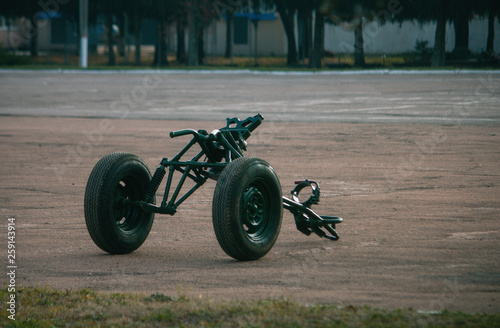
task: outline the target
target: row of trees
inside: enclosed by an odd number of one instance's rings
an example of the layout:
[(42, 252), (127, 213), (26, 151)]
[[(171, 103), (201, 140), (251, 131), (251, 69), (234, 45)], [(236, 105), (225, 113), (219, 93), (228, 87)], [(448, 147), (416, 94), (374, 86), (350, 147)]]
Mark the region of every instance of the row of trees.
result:
[(421, 23), (436, 22), (435, 42), (432, 60), (432, 66), (443, 66), (445, 63), (445, 39), (447, 22), (453, 22), (455, 31), (455, 48), (453, 52), (454, 57), (458, 59), (462, 59), (467, 57), (469, 53), (469, 22), (474, 17), (488, 17), (488, 30), (487, 43), (485, 46), (485, 50), (490, 56), (493, 52), (494, 38), (495, 34), (494, 25), (495, 20), (500, 14), (500, 1), (496, 0), (417, 0), (401, 0), (401, 5), (404, 9), (396, 18), (397, 21), (412, 20), (416, 20)]
[[(455, 48), (453, 52), (453, 57), (458, 60), (465, 59), (469, 56), (469, 22), (475, 17), (488, 17), (488, 34), (484, 52), (491, 55), (493, 51), (495, 33), (494, 24), (495, 20), (500, 14), (500, 1), (496, 0), (357, 0), (353, 1), (337, 0), (314, 1), (298, 0), (274, 0), (281, 15), (291, 20), (295, 11), (304, 14), (304, 9), (308, 15), (311, 9), (315, 10), (316, 16), (320, 21), (316, 20), (315, 27), (315, 41), (316, 39), (316, 28), (319, 28), (318, 38), (322, 37), (322, 25), (324, 21), (345, 26), (354, 30), (355, 38), (355, 43), (353, 47), (355, 62), (355, 66), (364, 66), (364, 38), (366, 34), (363, 29), (366, 22), (375, 22), (375, 29), (388, 22), (416, 21), (420, 24), (436, 22), (435, 42), (432, 59), (432, 67), (444, 66), (446, 57), (445, 46), (446, 26), (448, 21), (454, 24), (455, 32)], [(296, 60), (293, 53), (293, 49), (289, 49), (288, 62), (292, 65)], [(287, 32), (289, 43), (293, 45), (292, 34)], [(313, 66), (317, 65), (313, 55)], [(277, 3), (281, 3), (282, 11)], [(303, 6), (310, 4), (308, 8)]]
[[(369, 23), (374, 26), (379, 26), (388, 22), (402, 22), (408, 20), (415, 20), (422, 24), (430, 22), (437, 22), (432, 63), (433, 67), (445, 65), (445, 44), (446, 22), (453, 22), (456, 34), (454, 55), (458, 58), (468, 57), (469, 23), (472, 18), (477, 16), (488, 17), (488, 36), (485, 50), (489, 53), (493, 53), (494, 27), (495, 18), (500, 14), (500, 1), (495, 0), (323, 0), (90, 0), (90, 21), (95, 24), (99, 16), (105, 20), (107, 39), (113, 40), (113, 24), (117, 24), (121, 30), (134, 35), (135, 43), (135, 64), (141, 64), (141, 23), (145, 17), (156, 19), (158, 40), (155, 50), (155, 65), (168, 65), (167, 56), (167, 27), (175, 23), (177, 34), (177, 61), (194, 67), (204, 62), (204, 45), (203, 30), (215, 19), (226, 18), (227, 28), (226, 57), (232, 56), (232, 22), (234, 13), (239, 11), (256, 12), (263, 8), (274, 9), (279, 13), (288, 40), (287, 65), (297, 65), (301, 59), (309, 58), (309, 65), (313, 67), (321, 67), (324, 50), (324, 37), (325, 23), (338, 24), (354, 30), (355, 42), (351, 49), (354, 53), (356, 66), (364, 66), (364, 40), (366, 33), (363, 29)], [(17, 0), (5, 2), (0, 8), (0, 15), (11, 17), (26, 17), (31, 20), (30, 47), (32, 56), (37, 56), (37, 16), (42, 12), (58, 12), (76, 21), (78, 20), (78, 0)], [(113, 42), (108, 42), (109, 64), (113, 65), (116, 61)], [(188, 45), (184, 43), (186, 30), (188, 32)], [(300, 33), (297, 39), (296, 30)], [(295, 22), (299, 23), (296, 29)]]

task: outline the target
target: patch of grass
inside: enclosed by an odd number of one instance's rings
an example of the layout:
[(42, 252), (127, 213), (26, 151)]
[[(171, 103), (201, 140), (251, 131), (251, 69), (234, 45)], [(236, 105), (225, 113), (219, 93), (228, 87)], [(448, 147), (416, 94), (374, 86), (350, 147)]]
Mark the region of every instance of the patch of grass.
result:
[(31, 63), (31, 59), (29, 57), (25, 56), (21, 56), (9, 53), (1, 47), (0, 48), (0, 66), (13, 66), (26, 65)]
[[(297, 65), (291, 66), (286, 65), (287, 60), (286, 56), (258, 56), (258, 65), (255, 66), (254, 57), (242, 56), (236, 56), (231, 59), (220, 56), (206, 56), (203, 66), (191, 67), (187, 66), (183, 63), (179, 63), (173, 55), (168, 56), (169, 65), (158, 67), (153, 65), (154, 52), (145, 50), (141, 56), (141, 65), (135, 65), (135, 56), (131, 53), (128, 58), (117, 56), (115, 65), (108, 65), (108, 56), (102, 53), (97, 54), (93, 53), (89, 54), (88, 61), (89, 70), (124, 70), (153, 69), (212, 70), (236, 70), (240, 69), (262, 71), (321, 71), (344, 70), (377, 69), (431, 69), (425, 44), (417, 44), (417, 52), (413, 52), (397, 54), (365, 54), (365, 67), (354, 67), (354, 56), (350, 53), (338, 53), (325, 57), (323, 61), (323, 67), (319, 69), (310, 68), (308, 59), (301, 60)], [(0, 49), (0, 66), (18, 69), (80, 69), (78, 54), (66, 54), (58, 52), (46, 53), (41, 52), (38, 57), (30, 58), (26, 52), (23, 56), (14, 56), (3, 51), (3, 55), (9, 55), (2, 60), (2, 53)], [(486, 58), (480, 58), (476, 56), (478, 61), (458, 65), (461, 68), (488, 69), (498, 68), (498, 59)], [(442, 67), (437, 69), (455, 69), (457, 65), (450, 62), (447, 67)], [(425, 53), (427, 59), (422, 63), (422, 57)]]
[[(163, 69), (179, 69), (236, 70), (240, 69), (290, 71), (317, 71), (337, 69), (360, 69), (353, 67), (354, 62), (354, 58), (352, 54), (337, 54), (332, 57), (325, 57), (322, 69), (313, 69), (308, 66), (308, 59), (301, 60), (299, 64), (292, 66), (286, 66), (287, 59), (286, 56), (263, 56), (258, 58), (258, 66), (255, 66), (253, 56), (251, 60), (247, 57), (243, 56), (234, 57), (232, 61), (221, 56), (208, 56), (203, 65), (196, 67), (189, 67), (176, 61), (175, 57), (169, 56), (169, 66), (163, 66), (158, 68)], [(41, 54), (38, 57), (32, 58), (28, 56), (18, 56), (23, 62), (14, 63), (9, 64), (11, 68), (35, 69), (80, 69), (78, 56), (65, 56), (59, 53), (53, 53), (49, 56)], [(157, 67), (153, 65), (153, 55), (143, 54), (140, 66), (135, 66), (133, 56), (126, 60), (119, 56), (115, 65), (111, 66), (107, 64), (107, 56), (94, 54), (90, 54), (88, 64), (90, 69), (107, 70), (156, 69)], [(385, 57), (381, 54), (375, 55), (366, 55), (365, 60), (368, 68), (393, 68), (396, 64), (401, 64), (405, 62), (404, 57), (399, 55), (390, 55)]]
[[(164, 326), (187, 327), (372, 327), (500, 327), (500, 314), (468, 314), (457, 312), (444, 311), (438, 314), (422, 314), (410, 309), (389, 310), (350, 306), (341, 308), (329, 305), (315, 305), (309, 306), (292, 302), (284, 298), (247, 301), (218, 301), (210, 299), (190, 299), (185, 296), (173, 297), (160, 294), (144, 295), (119, 293), (107, 294), (85, 289), (73, 291), (62, 291), (47, 287), (48, 288), (22, 288), (16, 292), (16, 310), (15, 321), (8, 318), (9, 313), (4, 308), (0, 310), (0, 327), (153, 327)], [(0, 291), (0, 301), (4, 304), (10, 296), (5, 287)]]

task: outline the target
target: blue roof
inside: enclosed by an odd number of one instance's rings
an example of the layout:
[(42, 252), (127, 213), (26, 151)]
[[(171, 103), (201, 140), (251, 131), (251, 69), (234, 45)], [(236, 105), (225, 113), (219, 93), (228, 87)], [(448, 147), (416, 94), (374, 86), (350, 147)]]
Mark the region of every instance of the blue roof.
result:
[(62, 16), (62, 14), (58, 12), (52, 11), (49, 12), (45, 11), (40, 11), (39, 13), (38, 11), (36, 18), (39, 20), (44, 20), (56, 18), (61, 18)]
[(262, 21), (269, 21), (276, 20), (277, 18), (275, 14), (276, 13), (261, 13), (257, 14), (253, 13), (235, 13), (234, 16), (237, 17), (246, 17), (251, 21), (257, 20)]

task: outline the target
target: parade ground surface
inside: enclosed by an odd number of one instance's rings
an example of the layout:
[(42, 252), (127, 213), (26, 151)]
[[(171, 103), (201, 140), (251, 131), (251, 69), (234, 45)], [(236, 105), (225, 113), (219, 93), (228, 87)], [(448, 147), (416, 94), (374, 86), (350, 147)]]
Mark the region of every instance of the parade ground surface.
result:
[[(402, 72), (378, 71), (320, 74), (309, 73), (138, 71), (120, 72), (24, 71), (0, 71), (0, 186), (1, 246), (7, 264), (7, 219), (16, 219), (16, 286), (51, 286), (62, 290), (84, 288), (107, 292), (157, 293), (219, 299), (258, 299), (282, 297), (305, 304), (367, 305), (384, 308), (410, 308), (429, 312), (449, 310), (496, 313), (500, 312), (500, 76), (497, 72), (437, 71)], [(270, 253), (258, 261), (238, 262), (227, 256), (218, 245), (212, 226), (211, 209), (215, 181), (210, 181), (178, 208), (176, 216), (156, 215), (151, 233), (142, 247), (129, 255), (106, 255), (91, 240), (85, 224), (83, 202), (86, 183), (93, 166), (103, 155), (120, 150), (141, 156), (153, 172), (163, 157), (173, 157), (187, 141), (188, 137), (170, 139), (168, 132), (186, 128), (211, 130), (223, 127), (227, 117), (245, 118), (261, 112), (265, 120), (249, 139), (246, 156), (263, 158), (273, 166), (279, 177), (285, 196), (295, 186), (293, 181), (308, 178), (321, 183), (321, 203), (313, 208), (320, 214), (343, 216), (344, 222), (338, 226), (339, 242), (305, 235), (296, 230), (292, 214), (285, 211), (280, 236)], [(163, 197), (162, 186), (156, 197)]]

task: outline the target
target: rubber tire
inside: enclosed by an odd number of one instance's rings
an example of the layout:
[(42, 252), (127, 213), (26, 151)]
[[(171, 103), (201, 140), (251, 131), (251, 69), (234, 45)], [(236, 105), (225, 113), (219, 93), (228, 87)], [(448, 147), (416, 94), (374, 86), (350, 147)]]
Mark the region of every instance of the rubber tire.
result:
[[(281, 227), (283, 212), (283, 206), (281, 186), (278, 178), (272, 167), (266, 161), (256, 158), (241, 157), (228, 164), (222, 172), (215, 188), (212, 207), (213, 225), (217, 239), (222, 249), (230, 256), (238, 260), (245, 261), (259, 259), (268, 253), (276, 242)], [(261, 222), (252, 228), (248, 224), (249, 203), (248, 199), (252, 197), (256, 194), (255, 198), (262, 201), (264, 209)]]
[(142, 159), (133, 154), (123, 153), (113, 153), (105, 156), (96, 164), (89, 177), (85, 193), (84, 206), (85, 219), (88, 231), (92, 239), (99, 248), (111, 254), (125, 254), (133, 251), (140, 247), (146, 239), (151, 229), (154, 218), (154, 213), (147, 213), (138, 208), (130, 207), (121, 207), (114, 202), (117, 196), (127, 197), (133, 200), (144, 200), (151, 178), (151, 174), (147, 166)]

